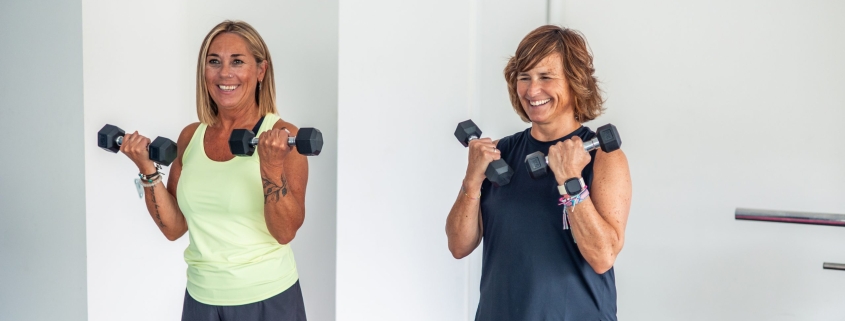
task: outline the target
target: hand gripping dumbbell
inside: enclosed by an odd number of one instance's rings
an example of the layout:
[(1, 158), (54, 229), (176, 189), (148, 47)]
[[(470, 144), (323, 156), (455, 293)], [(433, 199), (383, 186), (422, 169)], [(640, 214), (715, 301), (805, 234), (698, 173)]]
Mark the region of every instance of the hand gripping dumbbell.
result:
[[(514, 171), (513, 172), (512, 168), (501, 158), (490, 163), (485, 172), (486, 178), (494, 185), (498, 187), (499, 186), (507, 185), (510, 181)], [(471, 120), (467, 120), (458, 124), (457, 128), (455, 132), (455, 136), (464, 147), (468, 147), (470, 141), (477, 139), (481, 136), (482, 132)]]
[[(152, 141), (147, 148), (149, 153), (149, 159), (160, 165), (169, 166), (175, 159), (177, 155), (177, 145), (170, 139), (159, 136)], [(120, 150), (125, 133), (121, 128), (108, 124), (98, 132), (98, 146), (109, 152), (116, 153)]]
[[(315, 156), (320, 154), (323, 144), (323, 139), (322, 134), (318, 129), (305, 127), (306, 128), (300, 128), (296, 137), (288, 137), (288, 143), (291, 147), (295, 145), (298, 152), (303, 155), (310, 156)], [(255, 151), (255, 147), (258, 143), (258, 139), (251, 130), (243, 129), (235, 129), (230, 136), (229, 143), (230, 151), (237, 156), (249, 156), (253, 155)]]
[[(589, 152), (600, 147), (605, 152), (611, 152), (620, 148), (621, 144), (621, 139), (615, 126), (611, 124), (606, 124), (597, 129), (595, 137), (588, 141), (584, 142), (585, 151)], [(526, 166), (531, 177), (535, 179), (545, 176), (548, 172), (548, 157), (544, 155), (541, 151), (537, 151), (526, 156), (525, 160)]]

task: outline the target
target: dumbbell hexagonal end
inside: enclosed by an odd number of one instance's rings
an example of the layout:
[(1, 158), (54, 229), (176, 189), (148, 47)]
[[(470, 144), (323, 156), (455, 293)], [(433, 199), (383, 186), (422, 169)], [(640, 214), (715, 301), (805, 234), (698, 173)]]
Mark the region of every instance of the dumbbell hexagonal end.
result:
[(616, 127), (611, 124), (607, 124), (602, 126), (597, 129), (596, 134), (598, 138), (601, 149), (605, 152), (611, 152), (616, 150), (620, 148), (622, 142)]
[(548, 172), (548, 168), (547, 163), (545, 159), (545, 155), (540, 151), (537, 151), (526, 156), (525, 160), (526, 166), (530, 176), (535, 179), (545, 176)]
[(482, 133), (481, 131), (472, 120), (467, 120), (458, 124), (455, 132), (455, 136), (461, 144), (465, 147), (467, 147), (469, 143), (469, 139), (474, 136), (475, 137), (480, 138)]
[(308, 156), (316, 156), (320, 154), (323, 146), (323, 137), (321, 132), (315, 128), (305, 127), (299, 129), (295, 141), (297, 150), (300, 154)]
[(106, 124), (98, 133), (97, 137), (98, 141), (98, 147), (102, 148), (107, 151), (114, 153), (116, 153), (120, 150), (120, 146), (117, 144), (116, 140), (117, 138), (125, 135), (124, 131), (116, 126)]
[(499, 159), (490, 163), (487, 168), (485, 172), (486, 177), (493, 185), (498, 187), (506, 185), (510, 182), (513, 175), (513, 170), (503, 159)]
[(148, 149), (149, 153), (150, 159), (157, 163), (165, 166), (169, 166), (175, 159), (177, 155), (177, 147), (176, 143), (169, 139), (159, 136), (150, 144)]
[(255, 135), (252, 131), (245, 129), (235, 129), (230, 136), (229, 140), (229, 144), (230, 150), (233, 155), (240, 156), (252, 156), (256, 148), (250, 143), (255, 136)]

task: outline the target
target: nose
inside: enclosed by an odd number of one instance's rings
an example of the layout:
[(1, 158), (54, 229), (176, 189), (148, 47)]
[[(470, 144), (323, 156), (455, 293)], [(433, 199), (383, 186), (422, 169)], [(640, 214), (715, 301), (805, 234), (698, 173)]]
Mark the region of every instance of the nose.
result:
[(540, 93), (540, 89), (539, 82), (537, 82), (532, 79), (528, 81), (528, 87), (527, 85), (525, 96), (528, 97), (532, 97)]
[(223, 78), (228, 78), (232, 77), (231, 68), (231, 66), (227, 63), (223, 63), (221, 68), (220, 71), (220, 77)]

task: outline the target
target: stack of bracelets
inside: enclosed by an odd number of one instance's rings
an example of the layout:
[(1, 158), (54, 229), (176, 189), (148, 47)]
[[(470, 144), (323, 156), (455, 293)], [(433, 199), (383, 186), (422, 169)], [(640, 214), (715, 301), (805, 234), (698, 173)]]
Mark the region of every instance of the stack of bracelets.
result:
[(581, 202), (586, 199), (589, 195), (589, 191), (587, 186), (585, 185), (581, 192), (575, 195), (564, 195), (560, 197), (558, 205), (564, 205), (564, 212), (569, 207), (573, 207)]
[(155, 173), (147, 175), (142, 173), (139, 173), (140, 180), (139, 184), (144, 187), (152, 187), (162, 181), (162, 177), (164, 174), (159, 171), (161, 169), (160, 165), (156, 164), (156, 169)]

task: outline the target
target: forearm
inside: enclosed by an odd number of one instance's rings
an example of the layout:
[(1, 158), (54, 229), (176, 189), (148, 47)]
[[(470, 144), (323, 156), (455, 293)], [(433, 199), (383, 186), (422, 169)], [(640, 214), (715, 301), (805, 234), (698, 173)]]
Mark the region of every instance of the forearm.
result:
[(452, 208), (447, 218), (446, 230), (449, 249), (455, 258), (459, 259), (468, 255), (477, 247), (480, 242), (482, 234), (480, 216), (480, 187), (470, 186), (464, 183)]
[(297, 231), (303, 223), (304, 219), (304, 206), (297, 198), (292, 196), (288, 183), (287, 178), (282, 168), (268, 168), (262, 167), (262, 180), (264, 192), (264, 214), (267, 227), (271, 235), (281, 244), (286, 244), (293, 240)]
[(567, 208), (571, 231), (577, 243), (578, 248), (582, 255), (596, 272), (600, 274), (610, 269), (613, 265), (622, 245), (622, 239), (613, 226), (600, 215), (593, 204), (591, 198), (589, 197), (575, 206)]
[(175, 198), (167, 190), (163, 182), (160, 182), (151, 187), (144, 187), (145, 201), (148, 211), (158, 227), (168, 240), (175, 240), (182, 236), (187, 230), (187, 225), (184, 216), (179, 208)]

